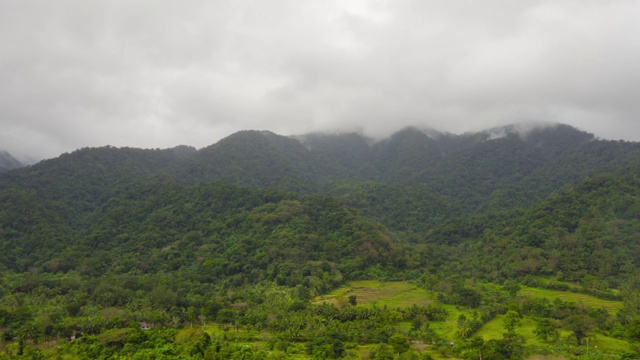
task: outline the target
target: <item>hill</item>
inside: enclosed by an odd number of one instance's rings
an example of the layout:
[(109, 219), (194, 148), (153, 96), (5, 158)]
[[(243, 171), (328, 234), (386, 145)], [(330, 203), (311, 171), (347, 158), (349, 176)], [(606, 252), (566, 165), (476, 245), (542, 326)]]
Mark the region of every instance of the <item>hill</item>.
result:
[(0, 173), (2, 173), (13, 169), (18, 168), (23, 166), (23, 164), (6, 151), (0, 150)]
[[(495, 319), (517, 323), (516, 316), (526, 317), (528, 335), (532, 335), (538, 320), (567, 334), (574, 334), (576, 347), (595, 326), (617, 346), (640, 325), (640, 242), (640, 143), (604, 141), (564, 124), (527, 128), (507, 127), (459, 136), (410, 127), (377, 142), (357, 134), (315, 134), (287, 137), (264, 131), (242, 131), (200, 150), (184, 146), (160, 150), (106, 147), (84, 149), (0, 174), (0, 307), (1, 350), (18, 355), (27, 343), (34, 352), (40, 340), (83, 339), (57, 348), (72, 358), (111, 358), (167, 350), (166, 357), (203, 358), (229, 358), (231, 353), (243, 351), (235, 341), (254, 341), (266, 330), (270, 347), (286, 354), (324, 358), (345, 356), (344, 342), (366, 346), (381, 344), (369, 356), (406, 348), (408, 339), (433, 342), (445, 356), (472, 358), (483, 343), (467, 339), (484, 324)], [(429, 291), (429, 301), (408, 309), (356, 308), (357, 298), (336, 298), (334, 304), (313, 304), (310, 300), (352, 280), (404, 280)], [(580, 305), (537, 299), (535, 287), (561, 291), (577, 291), (616, 302), (616, 314)], [(486, 343), (497, 360), (505, 348), (528, 352), (510, 325), (507, 338), (493, 332)], [(206, 340), (217, 334), (204, 324), (212, 317), (223, 329), (216, 346)], [(164, 328), (153, 335), (143, 335), (136, 323), (146, 326), (152, 320)], [(457, 336), (471, 351), (451, 348), (446, 342)], [(519, 284), (527, 286), (528, 296), (518, 297)], [(202, 321), (202, 331), (189, 330), (195, 321)], [(438, 318), (437, 331), (429, 328), (429, 321)], [(226, 332), (233, 323), (236, 339)], [(188, 345), (200, 338), (202, 345)]]
[[(320, 195), (344, 206), (347, 212), (381, 229), (395, 246), (411, 243), (415, 246), (428, 247), (440, 254), (427, 260), (396, 261), (416, 270), (426, 263), (433, 270), (457, 256), (453, 246), (508, 240), (509, 248), (530, 247), (547, 251), (544, 239), (534, 240), (528, 233), (539, 231), (545, 239), (561, 230), (571, 235), (585, 221), (583, 212), (573, 211), (553, 219), (567, 218), (572, 221), (541, 227), (541, 221), (529, 219), (548, 208), (557, 211), (571, 204), (570, 199), (606, 198), (616, 206), (635, 206), (614, 201), (635, 201), (635, 194), (621, 193), (634, 184), (610, 188), (610, 193), (576, 193), (558, 202), (557, 197), (566, 196), (567, 187), (576, 186), (599, 174), (617, 174), (609, 181), (632, 181), (640, 153), (640, 144), (597, 140), (591, 135), (565, 125), (547, 126), (525, 130), (508, 127), (472, 134), (454, 135), (409, 128), (377, 142), (355, 134), (330, 135), (313, 134), (291, 138), (264, 131), (242, 131), (200, 150), (184, 147), (162, 150), (105, 147), (84, 149), (4, 174), (0, 179), (0, 195), (3, 199), (3, 244), (7, 267), (19, 271), (44, 264), (57, 256), (57, 250), (91, 245), (99, 232), (103, 244), (118, 243), (121, 233), (116, 229), (127, 229), (127, 236), (138, 239), (150, 216), (172, 202), (177, 205), (170, 213), (190, 219), (188, 227), (182, 223), (154, 224), (152, 228), (164, 229), (163, 234), (174, 233), (176, 238), (189, 232), (198, 232), (212, 236), (209, 221), (199, 216), (207, 208), (197, 208), (187, 211), (182, 208), (195, 201), (198, 186), (219, 186), (223, 182), (257, 194), (270, 189), (305, 197)], [(510, 274), (558, 274), (574, 281), (584, 275), (585, 268), (558, 266), (541, 260), (530, 272), (503, 267)], [(117, 221), (99, 222), (115, 203), (131, 212), (130, 216), (120, 216)], [(146, 191), (171, 200), (143, 205), (130, 202)], [(361, 261), (351, 253), (331, 261), (355, 263)], [(238, 214), (249, 216), (242, 203), (231, 202)], [(599, 272), (603, 276), (620, 274), (621, 265), (608, 272)], [(615, 217), (616, 212), (606, 220), (613, 223), (633, 219)], [(146, 249), (166, 247), (172, 241), (164, 240)], [(320, 230), (296, 229), (295, 233), (318, 234)], [(623, 240), (621, 252), (633, 244)], [(493, 260), (482, 262), (486, 266), (499, 264)], [(394, 271), (406, 271), (403, 266), (396, 266)], [(505, 233), (505, 229), (516, 229), (520, 232)], [(380, 257), (380, 249), (372, 249)]]
[(492, 223), (479, 218), (475, 226), (483, 229), (476, 242), (465, 243), (465, 249), (456, 249), (460, 262), (449, 264), (452, 268), (446, 272), (466, 273), (474, 277), (491, 277), (504, 279), (532, 275), (556, 276), (569, 281), (591, 281), (597, 278), (600, 284), (590, 284), (595, 288), (619, 287), (623, 279), (635, 276), (640, 254), (640, 242), (637, 237), (640, 227), (640, 181), (638, 168), (634, 166), (612, 173), (598, 174), (566, 187), (530, 207), (521, 213), (501, 221)]

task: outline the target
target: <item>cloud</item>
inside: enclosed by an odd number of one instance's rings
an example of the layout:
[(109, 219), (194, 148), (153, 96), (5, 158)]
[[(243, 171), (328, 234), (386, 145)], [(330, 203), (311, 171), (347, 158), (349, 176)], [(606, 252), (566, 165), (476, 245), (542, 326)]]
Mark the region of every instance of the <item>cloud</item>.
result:
[(640, 91), (640, 73), (635, 70), (640, 60), (639, 24), (640, 6), (636, 1), (483, 1), (353, 0), (345, 1), (279, 0), (267, 2), (190, 0), (181, 2), (158, 0), (123, 1), (27, 0), (0, 2), (0, 147), (22, 157), (48, 157), (83, 146), (115, 145), (119, 146), (166, 147), (184, 143), (202, 147), (240, 129), (266, 129), (285, 134), (339, 130), (364, 132), (379, 137), (409, 125), (429, 126), (451, 132), (479, 130), (510, 123), (535, 120), (568, 123), (603, 137), (640, 140), (640, 106), (635, 98)]

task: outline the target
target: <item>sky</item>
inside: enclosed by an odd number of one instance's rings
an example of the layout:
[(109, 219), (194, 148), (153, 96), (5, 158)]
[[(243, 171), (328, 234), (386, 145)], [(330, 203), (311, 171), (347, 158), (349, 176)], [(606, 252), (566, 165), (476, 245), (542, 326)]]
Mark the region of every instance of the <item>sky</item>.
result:
[(446, 0), (273, 0), (269, 1), (221, 0), (0, 0), (0, 147), (23, 161), (53, 157), (79, 148), (109, 145), (149, 148), (165, 148), (183, 144), (201, 148), (242, 129), (269, 130), (286, 136), (314, 132), (358, 132), (380, 138), (409, 125), (456, 133), (481, 130), (509, 124), (536, 121), (565, 123), (607, 139), (640, 140), (640, 0), (601, 0)]

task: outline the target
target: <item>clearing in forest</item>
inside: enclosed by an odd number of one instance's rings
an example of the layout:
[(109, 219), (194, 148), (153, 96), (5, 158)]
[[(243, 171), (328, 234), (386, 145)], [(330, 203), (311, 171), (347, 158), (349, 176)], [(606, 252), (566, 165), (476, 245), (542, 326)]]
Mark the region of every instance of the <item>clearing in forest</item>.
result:
[(341, 302), (347, 301), (350, 296), (356, 296), (356, 300), (358, 304), (364, 304), (380, 306), (387, 306), (391, 308), (402, 308), (409, 307), (413, 305), (424, 306), (433, 303), (433, 296), (425, 290), (413, 284), (404, 281), (386, 282), (371, 280), (365, 280), (361, 281), (352, 281), (327, 294), (315, 298), (314, 303), (321, 303), (325, 302), (337, 305)]
[(612, 315), (618, 312), (623, 306), (622, 301), (608, 300), (599, 298), (589, 295), (575, 292), (545, 289), (522, 286), (518, 294), (520, 296), (534, 298), (546, 298), (552, 301), (558, 299), (579, 304), (581, 303), (592, 308), (602, 308), (607, 310)]

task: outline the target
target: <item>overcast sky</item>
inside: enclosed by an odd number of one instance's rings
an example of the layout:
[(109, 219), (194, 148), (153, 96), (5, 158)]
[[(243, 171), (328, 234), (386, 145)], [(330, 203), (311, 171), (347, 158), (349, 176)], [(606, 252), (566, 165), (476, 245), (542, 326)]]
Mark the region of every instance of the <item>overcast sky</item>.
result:
[(361, 131), (370, 136), (381, 136), (409, 125), (425, 126), (456, 133), (527, 121), (562, 122), (606, 138), (640, 140), (640, 1), (625, 0), (551, 0), (547, 1), (507, 0), (390, 0), (386, 1), (364, 0), (179, 1), (149, 0), (0, 0), (0, 147), (23, 159), (52, 157), (81, 147), (106, 145), (163, 148), (184, 144), (203, 147), (241, 129), (264, 129), (287, 135), (319, 131)]

